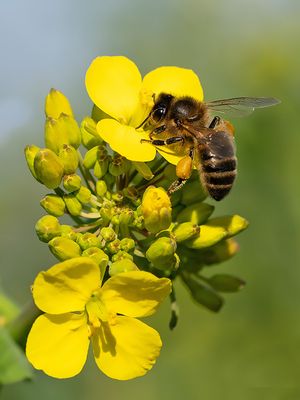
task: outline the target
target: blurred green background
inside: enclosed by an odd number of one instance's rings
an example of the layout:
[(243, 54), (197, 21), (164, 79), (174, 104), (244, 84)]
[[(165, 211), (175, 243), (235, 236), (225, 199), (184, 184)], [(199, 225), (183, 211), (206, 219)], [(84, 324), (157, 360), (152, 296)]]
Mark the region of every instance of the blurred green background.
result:
[(143, 74), (160, 65), (174, 65), (191, 68), (200, 76), (206, 99), (246, 96), (275, 96), (283, 101), (280, 106), (256, 112), (248, 118), (235, 120), (239, 170), (237, 182), (229, 197), (217, 205), (216, 215), (237, 213), (250, 220), (250, 228), (238, 238), (241, 248), (239, 254), (229, 262), (213, 268), (218, 272), (230, 272), (245, 279), (248, 284), (240, 294), (228, 296), (225, 306), (217, 316), (191, 303), (184, 288), (177, 284), (181, 312), (179, 326), (172, 332), (168, 331), (169, 307), (167, 302), (151, 322), (161, 333), (164, 344), (161, 356), (153, 370), (144, 377), (130, 382), (114, 382), (99, 372), (91, 359), (81, 375), (71, 380), (58, 381), (36, 372), (34, 381), (11, 385), (2, 390), (1, 397), (8, 400), (108, 398), (112, 400), (145, 399), (300, 399), (300, 232), (299, 135), (300, 87), (300, 2), (296, 0), (237, 1), (197, 0), (132, 0), (88, 1), (54, 0), (50, 2), (10, 0), (1, 2), (0, 15), (0, 39), (1, 53), (0, 76), (0, 107), (1, 235), (0, 246), (1, 286), (20, 305), (31, 299), (29, 287), (37, 273), (55, 262), (48, 250), (35, 236), (34, 223), (44, 213), (38, 203), (45, 189), (33, 180), (25, 165), (22, 148), (28, 143), (43, 144), (44, 98), (51, 86), (59, 89), (69, 97), (78, 119), (89, 114), (91, 105), (84, 88), (84, 74), (91, 60), (98, 55), (126, 55), (136, 62)]

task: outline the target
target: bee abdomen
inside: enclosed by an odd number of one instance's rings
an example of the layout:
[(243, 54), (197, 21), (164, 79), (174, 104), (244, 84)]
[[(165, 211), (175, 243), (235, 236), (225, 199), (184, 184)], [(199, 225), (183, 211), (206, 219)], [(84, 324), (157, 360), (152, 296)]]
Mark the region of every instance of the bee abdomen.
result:
[(211, 197), (218, 201), (223, 199), (230, 191), (233, 185), (236, 175), (236, 169), (237, 163), (235, 157), (231, 157), (220, 159), (213, 157), (202, 162), (202, 181), (208, 192)]

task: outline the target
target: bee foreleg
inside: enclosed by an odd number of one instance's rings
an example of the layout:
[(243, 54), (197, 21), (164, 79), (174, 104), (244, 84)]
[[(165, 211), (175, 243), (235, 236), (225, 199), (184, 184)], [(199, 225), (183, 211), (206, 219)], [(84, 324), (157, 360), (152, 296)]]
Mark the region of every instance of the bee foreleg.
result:
[(153, 140), (141, 139), (141, 143), (147, 142), (150, 143), (155, 146), (161, 146), (170, 145), (175, 143), (182, 142), (184, 141), (184, 137), (180, 136), (172, 137), (171, 137), (165, 140), (161, 140), (155, 139)]

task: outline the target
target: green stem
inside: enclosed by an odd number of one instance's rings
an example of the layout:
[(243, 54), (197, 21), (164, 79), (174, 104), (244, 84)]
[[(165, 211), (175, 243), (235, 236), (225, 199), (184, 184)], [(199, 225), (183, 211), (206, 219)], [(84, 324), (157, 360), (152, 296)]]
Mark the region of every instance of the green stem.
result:
[(85, 181), (88, 188), (94, 193), (95, 193), (96, 183), (94, 179), (89, 170), (85, 169), (83, 165), (83, 158), (80, 152), (78, 150), (79, 164), (79, 169)]

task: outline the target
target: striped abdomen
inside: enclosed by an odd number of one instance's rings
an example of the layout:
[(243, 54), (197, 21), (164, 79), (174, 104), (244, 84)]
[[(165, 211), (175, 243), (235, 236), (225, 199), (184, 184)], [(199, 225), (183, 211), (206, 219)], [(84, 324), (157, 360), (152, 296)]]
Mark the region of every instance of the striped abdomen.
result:
[(201, 179), (202, 183), (212, 198), (218, 201), (224, 198), (228, 194), (232, 187), (237, 173), (237, 161), (235, 155), (235, 148), (233, 138), (230, 134), (222, 131), (216, 131), (208, 136), (205, 145), (200, 146), (201, 170)]

